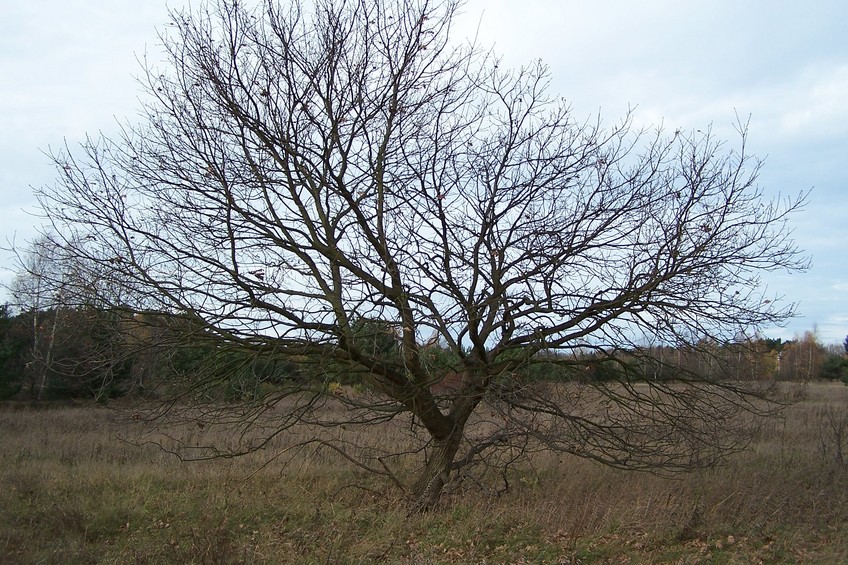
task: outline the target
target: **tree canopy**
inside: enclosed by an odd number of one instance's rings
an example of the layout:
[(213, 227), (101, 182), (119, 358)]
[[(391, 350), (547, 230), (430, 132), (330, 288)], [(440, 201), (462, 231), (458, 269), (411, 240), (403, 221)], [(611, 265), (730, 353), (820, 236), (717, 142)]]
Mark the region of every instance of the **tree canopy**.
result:
[[(734, 146), (717, 139), (708, 127), (694, 132), (636, 128), (630, 114), (612, 126), (575, 116), (566, 101), (549, 91), (549, 70), (538, 61), (520, 69), (503, 69), (496, 56), (454, 37), (459, 0), (330, 0), (248, 3), (220, 0), (177, 12), (162, 33), (164, 62), (145, 62), (143, 117), (114, 138), (98, 137), (56, 154), (57, 184), (37, 192), (45, 214), (56, 230), (55, 243), (74, 255), (104, 290), (97, 300), (128, 312), (165, 312), (193, 319), (218, 349), (236, 345), (244, 350), (322, 360), (311, 376), (250, 406), (262, 412), (283, 396), (270, 436), (299, 421), (368, 422), (408, 418), (425, 461), (409, 489), (419, 508), (432, 507), (452, 472), (504, 446), (564, 450), (620, 467), (682, 469), (712, 462), (740, 442), (733, 418), (754, 407), (740, 383), (723, 378), (718, 363), (710, 375), (678, 370), (673, 383), (664, 379), (637, 386), (630, 380), (645, 342), (704, 350), (790, 318), (794, 307), (764, 293), (759, 278), (764, 271), (804, 269), (805, 261), (791, 240), (787, 222), (804, 197), (769, 200), (755, 182), (761, 163), (747, 152), (745, 123)], [(578, 389), (551, 389), (519, 379), (517, 371), (539, 362), (585, 369), (590, 352), (617, 375)], [(363, 374), (374, 395), (331, 400), (350, 405), (346, 417), (323, 419), (314, 385), (346, 370)], [(452, 387), (437, 386), (450, 376)]]

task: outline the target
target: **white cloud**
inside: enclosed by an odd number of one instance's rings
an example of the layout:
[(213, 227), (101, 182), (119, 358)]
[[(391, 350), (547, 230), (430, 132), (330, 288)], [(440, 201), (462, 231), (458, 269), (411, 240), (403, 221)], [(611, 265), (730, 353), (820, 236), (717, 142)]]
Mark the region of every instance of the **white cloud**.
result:
[(796, 78), (795, 84), (786, 89), (790, 105), (780, 115), (779, 121), (781, 134), (792, 139), (807, 139), (811, 137), (824, 138), (839, 136), (844, 138), (848, 133), (848, 107), (845, 102), (848, 91), (848, 64), (827, 68), (819, 68), (809, 69)]

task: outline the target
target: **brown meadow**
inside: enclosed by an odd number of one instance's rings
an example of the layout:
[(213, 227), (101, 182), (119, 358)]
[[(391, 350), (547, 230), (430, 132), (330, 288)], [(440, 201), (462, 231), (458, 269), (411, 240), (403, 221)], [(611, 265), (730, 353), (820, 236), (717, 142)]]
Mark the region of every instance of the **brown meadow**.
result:
[[(802, 400), (786, 409), (781, 418), (759, 423), (751, 448), (728, 459), (723, 466), (671, 478), (615, 470), (569, 456), (537, 456), (508, 475), (509, 490), (465, 485), (455, 487), (436, 512), (408, 518), (399, 492), (328, 451), (287, 450), (284, 438), (266, 450), (241, 458), (185, 463), (145, 440), (155, 439), (161, 443), (225, 432), (188, 424), (166, 432), (132, 416), (133, 411), (69, 404), (37, 409), (7, 404), (0, 409), (0, 563), (584, 563), (836, 563), (848, 561), (848, 388), (840, 384), (810, 384)], [(403, 432), (386, 425), (366, 431), (375, 442), (404, 442)]]

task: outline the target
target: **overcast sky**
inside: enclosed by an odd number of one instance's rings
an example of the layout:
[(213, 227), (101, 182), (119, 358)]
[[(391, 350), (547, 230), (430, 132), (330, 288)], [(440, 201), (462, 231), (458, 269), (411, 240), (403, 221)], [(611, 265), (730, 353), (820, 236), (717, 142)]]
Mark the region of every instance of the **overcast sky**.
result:
[[(796, 242), (812, 256), (813, 268), (805, 274), (768, 276), (768, 291), (798, 302), (801, 315), (786, 328), (768, 330), (769, 336), (787, 339), (815, 327), (825, 343), (841, 342), (848, 333), (848, 90), (848, 6), (846, 0), (777, 1), (713, 0), (706, 2), (681, 2), (677, 0), (606, 1), (538, 0), (470, 0), (459, 25), (460, 34), (472, 34), (479, 28), (479, 43), (493, 47), (510, 67), (541, 59), (551, 68), (553, 91), (569, 99), (577, 116), (601, 115), (610, 125), (635, 106), (637, 123), (695, 130), (709, 126), (733, 143), (735, 116), (750, 117), (749, 150), (767, 160), (759, 182), (769, 194), (793, 195), (812, 188), (810, 203), (794, 220)], [(137, 110), (139, 59), (146, 53), (158, 58), (156, 30), (168, 20), (165, 0), (30, 0), (26, 2), (4, 2), (0, 21), (0, 238), (32, 239), (37, 219), (30, 187), (50, 184), (55, 174), (44, 152), (67, 141), (72, 145), (88, 134), (115, 132), (118, 120), (133, 120)], [(11, 265), (7, 254), (1, 254), (0, 268)], [(0, 277), (9, 281), (8, 269)]]

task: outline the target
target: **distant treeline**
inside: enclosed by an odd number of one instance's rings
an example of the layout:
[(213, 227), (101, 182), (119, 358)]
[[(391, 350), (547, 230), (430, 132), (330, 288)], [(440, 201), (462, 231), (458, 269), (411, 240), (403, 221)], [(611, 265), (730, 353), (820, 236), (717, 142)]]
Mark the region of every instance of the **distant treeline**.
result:
[(296, 361), (269, 354), (257, 354), (256, 350), (215, 340), (188, 316), (156, 313), (137, 314), (92, 308), (64, 308), (30, 311), (12, 315), (8, 306), (0, 308), (0, 399), (16, 398), (38, 400), (93, 398), (100, 400), (128, 396), (157, 396), (168, 393), (169, 386), (184, 385), (192, 386), (192, 380), (203, 380), (207, 389), (210, 380), (217, 380), (231, 390), (228, 394), (233, 397), (244, 395), (252, 383), (274, 384), (298, 376), (299, 370)]
[[(37, 401), (79, 398), (106, 399), (129, 396), (168, 396), (170, 389), (202, 382), (204, 390), (220, 399), (262, 398), (263, 394), (283, 385), (318, 387), (333, 383), (369, 388), (368, 372), (334, 359), (317, 359), (310, 355), (278, 354), (271, 341), (267, 344), (238, 344), (215, 339), (189, 316), (157, 313), (133, 314), (93, 308), (64, 308), (22, 312), (13, 315), (7, 305), (0, 307), (0, 399), (25, 399)], [(748, 339), (722, 345), (702, 342), (693, 347), (647, 346), (616, 351), (581, 349), (568, 353), (543, 352), (504, 378), (504, 382), (556, 381), (587, 382), (618, 379), (655, 380), (730, 378), (745, 380), (784, 380), (841, 379), (848, 382), (848, 359), (842, 348), (822, 345), (810, 331), (801, 338), (788, 341), (769, 339)], [(428, 344), (426, 358), (435, 377), (434, 386), (445, 385), (461, 371), (458, 357), (437, 344)], [(398, 344), (389, 329), (363, 322), (360, 339), (387, 356), (397, 355)]]

